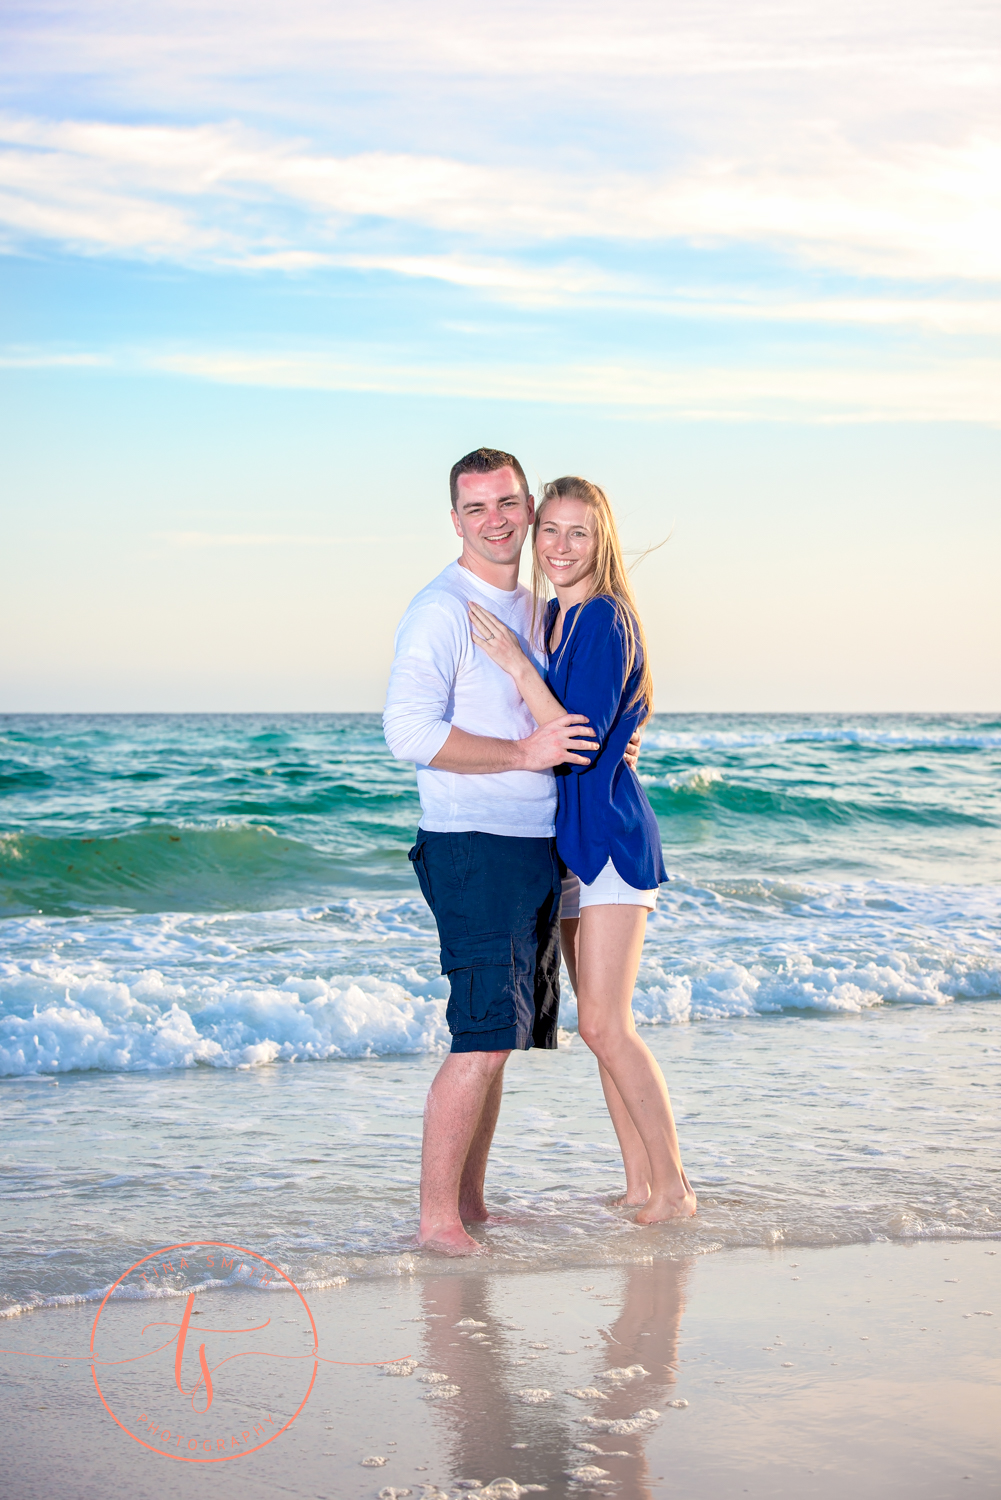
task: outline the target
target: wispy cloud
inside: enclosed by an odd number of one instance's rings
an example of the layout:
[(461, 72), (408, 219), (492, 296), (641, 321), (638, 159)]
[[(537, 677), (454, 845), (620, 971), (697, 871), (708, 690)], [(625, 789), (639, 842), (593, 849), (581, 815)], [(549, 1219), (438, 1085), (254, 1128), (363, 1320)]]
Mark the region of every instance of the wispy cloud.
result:
[(343, 546), (372, 543), (387, 540), (377, 536), (343, 536), (282, 533), (210, 533), (199, 531), (170, 531), (154, 533), (154, 539), (185, 549), (314, 547)]
[(147, 369), (221, 383), (297, 389), (370, 392), (603, 407), (699, 420), (854, 421), (959, 421), (1001, 425), (1001, 360), (954, 360), (907, 367), (843, 367), (838, 369), (672, 368), (631, 361), (617, 364), (449, 366), (333, 359), (324, 355), (298, 353), (253, 355), (223, 352), (207, 354), (147, 356)]
[(524, 306), (548, 306), (613, 297), (620, 299), (631, 292), (635, 295), (640, 291), (634, 280), (579, 263), (543, 267), (494, 258), (453, 255), (330, 255), (325, 263), (353, 270), (378, 272), (406, 278), (432, 280), (488, 293), (495, 297)]
[(808, 301), (775, 297), (714, 297), (701, 288), (686, 297), (680, 294), (668, 299), (652, 295), (640, 302), (635, 300), (629, 305), (642, 306), (647, 312), (669, 318), (710, 321), (896, 328), (910, 327), (949, 334), (994, 335), (1001, 333), (1001, 300), (950, 297), (890, 298), (876, 294), (870, 298), (833, 295)]
[(323, 256), (323, 264), (408, 278), (436, 280), (485, 292), (493, 298), (523, 307), (562, 307), (570, 305), (637, 311), (655, 316), (707, 322), (817, 324), (866, 327), (914, 327), (946, 333), (993, 335), (1001, 333), (1001, 299), (954, 295), (893, 297), (880, 293), (847, 297), (836, 293), (807, 300), (775, 294), (765, 295), (750, 288), (675, 287), (668, 292), (653, 279), (607, 272), (576, 264), (541, 267), (483, 258), (443, 256)]
[(113, 357), (105, 353), (83, 352), (65, 352), (57, 350), (8, 348), (0, 351), (0, 368), (13, 369), (49, 369), (68, 368), (91, 369), (110, 368), (113, 363)]
[[(418, 355), (376, 358), (372, 350), (343, 350), (339, 355), (307, 350), (260, 352), (216, 349), (185, 352), (149, 350), (90, 355), (53, 350), (0, 356), (0, 368), (91, 367), (137, 378), (148, 375), (275, 389), (403, 395), (606, 408), (639, 415), (674, 416), (688, 420), (744, 420), (830, 422), (962, 422), (1001, 426), (1001, 359), (964, 357), (915, 360), (903, 365), (883, 359), (823, 366), (683, 365), (630, 358), (573, 363), (428, 361)], [(182, 530), (156, 533), (158, 539), (181, 548), (320, 546), (348, 545), (380, 537), (289, 533), (215, 533)]]
[[(996, 280), (1001, 274), (1001, 139), (973, 139), (947, 146), (909, 146), (875, 157), (842, 141), (807, 140), (778, 163), (733, 156), (705, 159), (667, 173), (526, 170), (417, 154), (373, 152), (338, 157), (237, 126), (160, 127), (16, 118), (0, 125), (0, 219), (8, 230), (102, 253), (129, 253), (287, 268), (315, 263), (315, 257), (335, 249), (346, 225), (378, 220), (439, 232), (466, 241), (503, 239), (521, 247), (564, 241), (616, 243), (679, 241), (691, 244), (761, 244), (864, 276)], [(439, 257), (424, 261), (425, 274), (450, 264)], [(453, 259), (448, 280), (461, 280), (464, 262)], [(466, 285), (476, 282), (474, 262), (467, 261)], [(401, 269), (416, 258), (397, 257)]]
[[(132, 355), (110, 349), (111, 366), (231, 383), (555, 401), (712, 417), (757, 414), (773, 420), (997, 420), (997, 363), (990, 356), (1001, 328), (1001, 137), (995, 105), (1001, 77), (995, 8), (985, 0), (886, 0), (747, 5), (740, 0), (581, 0), (572, 11), (522, 0), (432, 0), (416, 10), (409, 0), (291, 0), (278, 11), (264, 0), (155, 0), (124, 13), (118, 0), (44, 0), (6, 16), (10, 76), (22, 105), (0, 119), (0, 244), (8, 253), (57, 247), (62, 253), (268, 277), (282, 287), (291, 276), (339, 293), (353, 323), (301, 350), (287, 327), (272, 327), (274, 353), (242, 349), (229, 328), (208, 318), (201, 350), (181, 329), (170, 351), (137, 332)], [(567, 333), (544, 367), (477, 363), (466, 330), (514, 309), (532, 313), (519, 324)], [(7, 350), (5, 364), (98, 362), (63, 350)], [(385, 354), (387, 306), (413, 318)], [(830, 332), (852, 328), (853, 353)], [(701, 323), (714, 364), (697, 351)], [(280, 545), (272, 540), (182, 545)]]
[(322, 75), (324, 79), (345, 66), (355, 71), (533, 80), (541, 77), (558, 86), (583, 76), (608, 79), (678, 78), (772, 79), (784, 73), (812, 93), (850, 70), (854, 85), (853, 102), (866, 99), (874, 79), (882, 79), (882, 104), (894, 107), (908, 90), (941, 92), (951, 85), (971, 90), (989, 83), (996, 44), (996, 10), (983, 0), (956, 0), (947, 10), (936, 0), (886, 0), (877, 7), (863, 0), (842, 0), (835, 12), (826, 0), (798, 0), (795, 5), (751, 5), (739, 0), (575, 0), (571, 18), (562, 6), (540, 6), (532, 0), (431, 0), (417, 9), (407, 0), (369, 0), (363, 8), (349, 0), (288, 0), (278, 11), (269, 0), (154, 0), (124, 10), (119, 0), (33, 0), (32, 5), (10, 10), (6, 27), (15, 61), (23, 67), (26, 56), (49, 76), (85, 73), (155, 92), (187, 83), (189, 92), (228, 78), (248, 78), (258, 91), (276, 77)]
[[(736, 690), (781, 705), (856, 697), (885, 708), (887, 692), (945, 706), (980, 701), (991, 592), (989, 455), (1001, 417), (1001, 34), (995, 0), (365, 0), (17, 0), (0, 9), (0, 264), (8, 309), (0, 372), (25, 418), (5, 439), (26, 525), (58, 539), (60, 497), (71, 493), (90, 542), (38, 567), (10, 556), (24, 681), (88, 683), (149, 707), (202, 681), (206, 708), (246, 681), (242, 703), (295, 703), (312, 642), (320, 641), (311, 706), (331, 705), (330, 621), (372, 590), (363, 547), (383, 559), (385, 539), (351, 536), (374, 450), (390, 465), (375, 487), (406, 527), (416, 500), (389, 472), (402, 452), (441, 466), (467, 443), (508, 440), (600, 468), (616, 494), (644, 498), (643, 474), (669, 473), (690, 519), (687, 582), (729, 571), (711, 603), (712, 629), (688, 631), (685, 672), (705, 706), (736, 704), (732, 644), (767, 605), (805, 629), (770, 632), (756, 683)], [(87, 627), (87, 610), (135, 575), (134, 545), (120, 518), (152, 509), (144, 550), (178, 582), (166, 609), (131, 610), (128, 632)], [(362, 707), (378, 703), (389, 616), (364, 649), (339, 652), (343, 675), (373, 677)], [(406, 538), (379, 587), (404, 604), (415, 546)], [(818, 552), (814, 509), (865, 514), (865, 528), (827, 526)], [(246, 569), (269, 572), (267, 628), (249, 651), (260, 609)], [(338, 576), (337, 590), (302, 589), (312, 554)], [(82, 435), (38, 456), (38, 430)], [(749, 499), (754, 517), (729, 525), (735, 495)], [(907, 526), (903, 513), (945, 515), (942, 526)], [(664, 634), (650, 642), (662, 663), (680, 659)], [(860, 589), (880, 606), (858, 624)], [(839, 423), (836, 442), (804, 427)], [(66, 690), (33, 686), (57, 707)], [(206, 568), (220, 587), (197, 589)]]

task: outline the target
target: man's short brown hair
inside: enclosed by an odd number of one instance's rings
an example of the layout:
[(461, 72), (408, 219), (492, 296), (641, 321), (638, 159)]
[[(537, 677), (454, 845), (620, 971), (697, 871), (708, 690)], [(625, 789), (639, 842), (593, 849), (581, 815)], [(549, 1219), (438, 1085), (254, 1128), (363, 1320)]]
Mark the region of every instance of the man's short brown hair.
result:
[(456, 510), (459, 478), (466, 474), (486, 474), (509, 466), (514, 472), (527, 499), (530, 490), (523, 469), (516, 457), (508, 452), (482, 447), (467, 454), (453, 465), (450, 474), (450, 492), (452, 508)]

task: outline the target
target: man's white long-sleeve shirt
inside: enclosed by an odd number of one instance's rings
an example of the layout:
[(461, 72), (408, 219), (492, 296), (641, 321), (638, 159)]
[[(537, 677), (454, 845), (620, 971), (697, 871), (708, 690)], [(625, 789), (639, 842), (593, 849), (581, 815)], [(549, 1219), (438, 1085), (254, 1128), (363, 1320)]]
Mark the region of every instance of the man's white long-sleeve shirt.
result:
[(433, 768), (430, 763), (446, 742), (452, 725), (474, 735), (511, 740), (526, 738), (538, 727), (512, 680), (472, 639), (467, 609), (469, 599), (479, 600), (518, 635), (523, 648), (542, 670), (542, 654), (530, 646), (531, 594), (524, 586), (508, 593), (486, 583), (455, 561), (413, 599), (398, 628), (383, 722), (386, 740), (395, 758), (416, 761), (423, 830), (446, 832), (477, 831), (509, 836), (552, 837), (556, 806), (555, 780), (551, 771), (513, 771), (483, 774), (461, 774)]

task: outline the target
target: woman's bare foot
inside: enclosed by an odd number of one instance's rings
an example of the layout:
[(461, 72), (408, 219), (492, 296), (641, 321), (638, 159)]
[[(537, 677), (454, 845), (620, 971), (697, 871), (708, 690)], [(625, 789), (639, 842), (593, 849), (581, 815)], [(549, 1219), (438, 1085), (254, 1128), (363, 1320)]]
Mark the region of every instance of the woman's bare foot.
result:
[(627, 1187), (627, 1192), (609, 1201), (609, 1206), (616, 1207), (641, 1207), (647, 1204), (650, 1194), (649, 1186), (644, 1184), (642, 1188), (631, 1190)]
[(686, 1180), (680, 1193), (652, 1195), (636, 1215), (634, 1223), (645, 1225), (694, 1216), (697, 1211), (697, 1200), (694, 1192)]
[(459, 1223), (448, 1227), (431, 1229), (427, 1232), (421, 1231), (418, 1237), (418, 1245), (422, 1248), (438, 1253), (450, 1256), (477, 1255), (484, 1253), (486, 1248), (471, 1237)]

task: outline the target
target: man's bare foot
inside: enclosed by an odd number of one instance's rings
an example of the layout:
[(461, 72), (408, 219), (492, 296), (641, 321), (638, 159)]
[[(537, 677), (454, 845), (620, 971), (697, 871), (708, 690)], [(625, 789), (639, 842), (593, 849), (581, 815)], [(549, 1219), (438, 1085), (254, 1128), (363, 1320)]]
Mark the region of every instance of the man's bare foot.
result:
[(514, 1222), (513, 1216), (501, 1215), (489, 1210), (483, 1203), (469, 1207), (460, 1204), (459, 1211), (460, 1220), (464, 1223), (478, 1223), (490, 1226)]
[(477, 1242), (462, 1228), (461, 1223), (445, 1227), (437, 1227), (426, 1232), (422, 1230), (418, 1236), (418, 1245), (422, 1248), (449, 1256), (478, 1255), (483, 1253), (486, 1247)]
[(652, 1195), (636, 1215), (634, 1223), (645, 1225), (694, 1216), (697, 1210), (697, 1201), (695, 1193), (686, 1182), (680, 1194), (670, 1195), (666, 1194)]

